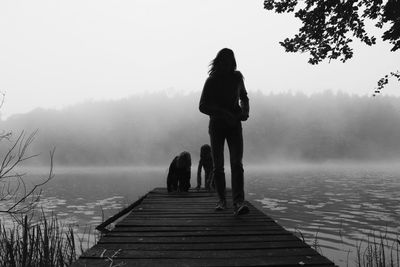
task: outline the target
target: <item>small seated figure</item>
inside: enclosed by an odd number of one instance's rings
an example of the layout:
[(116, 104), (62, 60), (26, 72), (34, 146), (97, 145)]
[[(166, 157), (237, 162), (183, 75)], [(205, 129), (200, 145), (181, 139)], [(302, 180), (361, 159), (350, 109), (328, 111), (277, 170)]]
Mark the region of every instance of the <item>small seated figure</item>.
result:
[(184, 151), (174, 158), (169, 167), (167, 179), (167, 186), (168, 192), (175, 192), (177, 191), (182, 192), (186, 192), (190, 189), (191, 163), (191, 157), (189, 152)]
[(201, 147), (200, 152), (200, 158), (198, 166), (197, 177), (197, 189), (201, 189), (201, 176), (202, 168), (204, 168), (205, 175), (204, 184), (206, 190), (210, 190), (215, 188), (214, 187), (212, 176), (212, 172), (213, 166), (211, 154), (211, 149), (210, 145), (206, 144), (205, 144)]

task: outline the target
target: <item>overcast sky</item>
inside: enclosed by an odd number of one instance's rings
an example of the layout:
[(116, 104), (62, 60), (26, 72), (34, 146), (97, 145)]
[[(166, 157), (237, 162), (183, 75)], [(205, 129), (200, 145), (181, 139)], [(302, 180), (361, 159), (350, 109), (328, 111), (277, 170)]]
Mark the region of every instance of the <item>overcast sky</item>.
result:
[[(0, 5), (0, 91), (6, 94), (6, 100), (1, 112), (3, 118), (12, 114), (27, 112), (37, 107), (50, 108), (61, 108), (72, 104), (89, 100), (124, 98), (136, 93), (165, 90), (176, 92), (200, 91), (207, 76), (208, 64), (222, 47), (232, 48), (236, 55), (239, 70), (243, 72), (247, 89), (251, 91), (276, 92), (298, 91), (309, 93), (330, 89), (365, 95), (371, 94), (379, 78), (389, 72), (399, 69), (400, 52), (390, 52), (390, 45), (382, 42), (371, 48), (355, 42), (355, 57), (346, 63), (334, 62), (312, 66), (307, 63), (308, 54), (287, 54), (279, 44), (281, 40), (294, 34), (300, 24), (290, 15), (277, 15), (263, 8), (263, 0), (202, 0), (198, 1), (182, 0), (70, 0), (66, 1), (50, 0), (1, 0)], [(394, 81), (384, 90), (389, 94), (400, 95), (400, 85)]]

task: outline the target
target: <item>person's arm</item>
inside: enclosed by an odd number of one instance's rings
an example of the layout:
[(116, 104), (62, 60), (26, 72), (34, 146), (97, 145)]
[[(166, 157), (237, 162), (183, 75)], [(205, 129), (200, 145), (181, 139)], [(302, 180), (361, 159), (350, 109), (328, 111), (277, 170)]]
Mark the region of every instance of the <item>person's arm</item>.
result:
[(241, 79), (239, 85), (239, 95), (241, 110), (242, 110), (241, 119), (242, 121), (246, 121), (249, 117), (249, 112), (250, 108), (249, 103), (249, 98), (248, 98), (246, 89), (244, 83), (243, 79)]
[(198, 165), (197, 176), (197, 188), (200, 188), (201, 186), (201, 172), (203, 164), (201, 158)]

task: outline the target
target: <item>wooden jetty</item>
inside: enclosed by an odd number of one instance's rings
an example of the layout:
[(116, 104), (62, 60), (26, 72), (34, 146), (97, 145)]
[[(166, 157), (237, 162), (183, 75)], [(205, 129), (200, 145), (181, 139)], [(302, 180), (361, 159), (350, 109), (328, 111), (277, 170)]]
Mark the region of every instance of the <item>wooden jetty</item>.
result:
[[(204, 191), (191, 191), (187, 193), (169, 193), (163, 188), (156, 188), (126, 210), (102, 224), (99, 228), (105, 232), (96, 245), (83, 254), (72, 266), (108, 266), (246, 266), (335, 266), (333, 262), (322, 256), (298, 238), (278, 224), (272, 219), (249, 203), (250, 213), (242, 216), (233, 216), (231, 198), (227, 199), (229, 208), (225, 211), (214, 211), (216, 199), (215, 193), (211, 193)], [(115, 227), (108, 232), (105, 227), (114, 220)]]

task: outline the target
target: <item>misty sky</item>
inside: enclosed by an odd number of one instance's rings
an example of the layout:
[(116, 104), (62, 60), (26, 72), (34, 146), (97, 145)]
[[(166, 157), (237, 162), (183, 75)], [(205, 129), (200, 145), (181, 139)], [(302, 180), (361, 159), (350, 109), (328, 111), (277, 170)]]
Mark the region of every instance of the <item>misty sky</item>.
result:
[[(1, 112), (3, 118), (12, 114), (26, 112), (38, 107), (49, 108), (59, 108), (87, 100), (123, 98), (136, 93), (165, 90), (172, 92), (200, 91), (207, 76), (208, 64), (222, 47), (228, 47), (234, 50), (238, 63), (238, 69), (243, 72), (248, 90), (252, 91), (275, 92), (298, 91), (309, 93), (330, 89), (359, 94), (371, 94), (378, 79), (387, 73), (399, 69), (400, 53), (389, 52), (391, 45), (380, 42), (371, 48), (354, 41), (355, 57), (346, 63), (334, 62), (312, 66), (307, 63), (308, 55), (287, 54), (278, 42), (294, 34), (300, 24), (290, 15), (277, 15), (263, 8), (263, 0), (203, 0), (199, 1), (177, 0), (107, 0), (70, 0), (66, 1), (46, 0), (1, 0), (0, 5), (0, 91), (6, 94), (6, 100)], [(388, 94), (400, 95), (400, 85), (394, 81), (383, 91)]]

